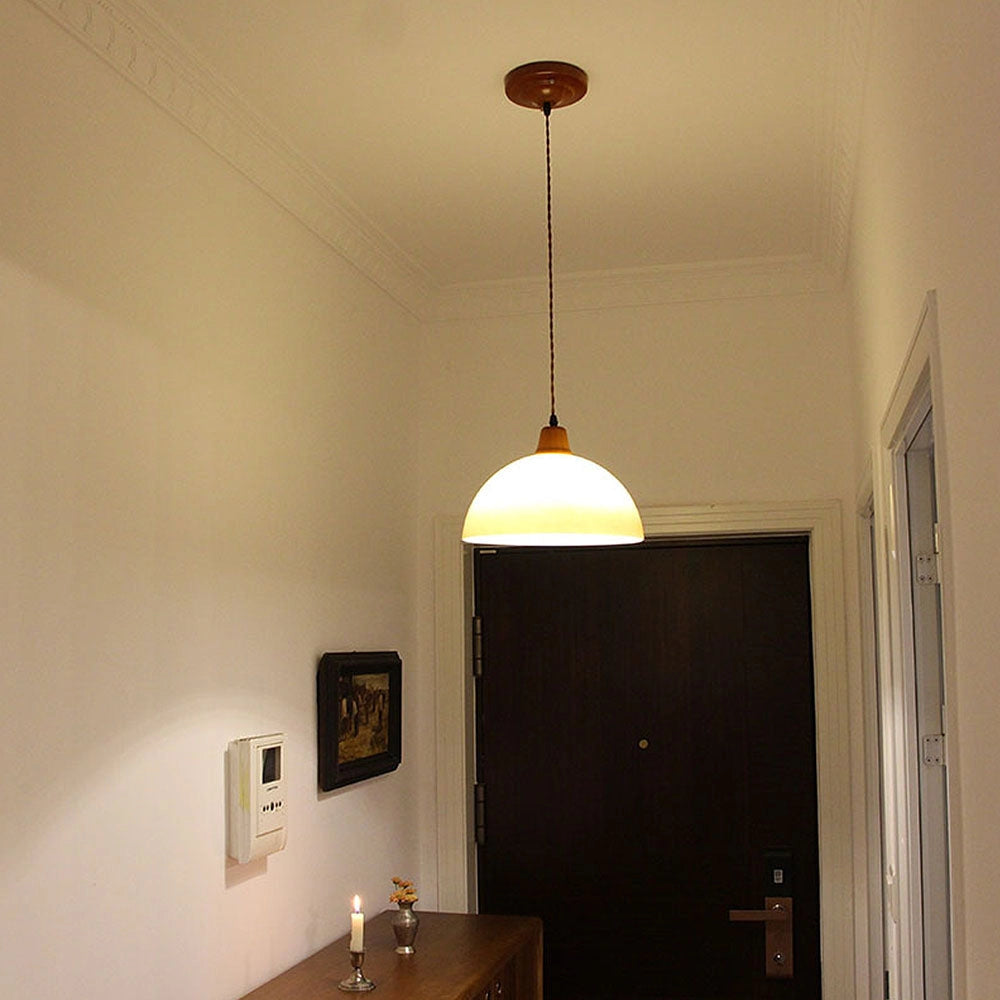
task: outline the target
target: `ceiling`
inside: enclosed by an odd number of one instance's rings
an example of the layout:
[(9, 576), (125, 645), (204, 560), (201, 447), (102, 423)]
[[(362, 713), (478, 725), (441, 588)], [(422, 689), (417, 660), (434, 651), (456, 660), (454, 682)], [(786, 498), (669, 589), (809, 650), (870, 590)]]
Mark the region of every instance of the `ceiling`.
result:
[(830, 287), (842, 269), (861, 87), (855, 4), (840, 0), (604, 0), (536, 4), (505, 0), (100, 0), (91, 15), (109, 18), (120, 42), (102, 47), (93, 21), (70, 27), (418, 316), (545, 308), (537, 293), (545, 268), (544, 125), (542, 113), (514, 106), (502, 94), (505, 71), (523, 62), (546, 58), (574, 62), (589, 72), (590, 90), (581, 102), (552, 115), (553, 190), (557, 287), (570, 307)]

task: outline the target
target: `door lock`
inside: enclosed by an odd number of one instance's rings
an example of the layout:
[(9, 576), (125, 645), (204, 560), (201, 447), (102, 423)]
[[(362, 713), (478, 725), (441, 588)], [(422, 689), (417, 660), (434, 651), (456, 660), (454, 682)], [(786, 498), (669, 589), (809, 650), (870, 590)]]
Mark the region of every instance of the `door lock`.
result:
[(765, 897), (765, 908), (761, 910), (729, 910), (729, 920), (735, 922), (763, 922), (765, 926), (765, 973), (768, 978), (793, 978), (793, 914), (792, 897)]

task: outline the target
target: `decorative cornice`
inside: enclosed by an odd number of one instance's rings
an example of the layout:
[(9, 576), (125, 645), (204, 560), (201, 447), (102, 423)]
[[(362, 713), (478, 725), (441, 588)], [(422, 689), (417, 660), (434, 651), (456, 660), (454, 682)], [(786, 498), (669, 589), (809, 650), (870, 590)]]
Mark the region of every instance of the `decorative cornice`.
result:
[[(536, 279), (458, 284), (438, 288), (425, 270), (372, 224), (335, 185), (247, 106), (225, 81), (199, 60), (163, 22), (134, 0), (30, 0), (265, 192), (409, 312), (421, 319), (469, 318), (533, 313), (544, 308), (544, 286)], [(835, 101), (823, 129), (828, 138), (829, 155), (818, 175), (820, 215), (813, 255), (567, 275), (559, 277), (560, 311), (821, 291), (839, 286), (845, 268), (864, 93), (864, 80), (873, 0), (840, 0), (828, 25), (830, 89)]]
[[(703, 264), (559, 275), (557, 284), (559, 313), (567, 312), (692, 301), (728, 299), (827, 291), (837, 287), (838, 280), (825, 264), (808, 255), (784, 258), (765, 258)], [(547, 307), (547, 291), (544, 279), (515, 280), (451, 285), (441, 289), (434, 318), (440, 320), (467, 319), (544, 312)]]
[(434, 287), (422, 269), (371, 224), (327, 178), (248, 108), (235, 92), (207, 66), (200, 62), (160, 20), (130, 0), (31, 0), (36, 5), (209, 146), (405, 308), (416, 315), (427, 314)]
[(841, 0), (834, 6), (835, 18), (829, 29), (831, 34), (829, 62), (831, 105), (827, 132), (829, 161), (821, 172), (820, 203), (824, 209), (818, 233), (818, 253), (839, 281), (845, 272), (849, 246), (849, 237), (863, 114), (868, 55), (870, 43), (873, 0)]

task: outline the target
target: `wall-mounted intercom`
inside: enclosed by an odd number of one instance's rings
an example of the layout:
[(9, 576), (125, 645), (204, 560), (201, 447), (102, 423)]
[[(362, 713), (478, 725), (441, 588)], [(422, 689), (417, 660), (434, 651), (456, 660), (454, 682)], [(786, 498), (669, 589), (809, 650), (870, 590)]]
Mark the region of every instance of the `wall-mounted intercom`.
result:
[(228, 854), (241, 863), (284, 849), (287, 838), (285, 788), (284, 733), (235, 740), (229, 743), (227, 756), (228, 794)]

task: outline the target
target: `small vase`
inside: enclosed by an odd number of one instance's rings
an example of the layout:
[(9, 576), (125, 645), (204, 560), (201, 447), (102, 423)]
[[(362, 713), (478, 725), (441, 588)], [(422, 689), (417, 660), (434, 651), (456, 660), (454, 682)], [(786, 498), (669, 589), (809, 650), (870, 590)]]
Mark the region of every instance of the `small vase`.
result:
[(393, 917), (391, 923), (397, 944), (395, 951), (399, 954), (414, 954), (413, 944), (416, 936), (419, 924), (419, 915), (413, 911), (413, 902), (399, 902), (398, 911)]

